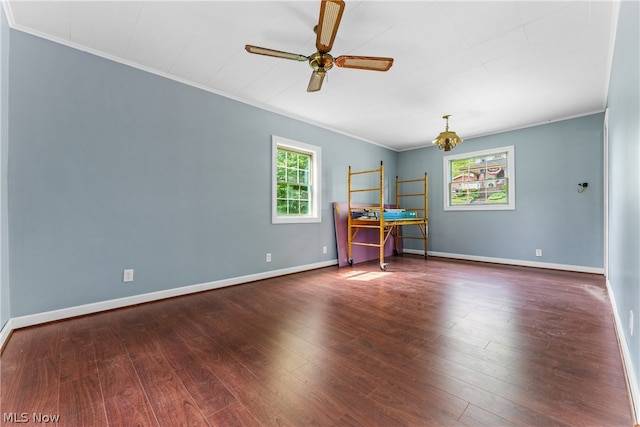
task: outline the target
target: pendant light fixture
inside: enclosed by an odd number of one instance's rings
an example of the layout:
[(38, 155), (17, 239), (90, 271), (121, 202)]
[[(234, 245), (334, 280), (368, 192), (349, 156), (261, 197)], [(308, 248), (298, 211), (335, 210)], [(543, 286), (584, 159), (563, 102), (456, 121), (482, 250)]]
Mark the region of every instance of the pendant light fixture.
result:
[(442, 118), (446, 120), (446, 127), (445, 131), (440, 133), (437, 138), (431, 141), (441, 149), (445, 151), (449, 151), (457, 145), (463, 141), (463, 139), (457, 136), (456, 132), (449, 131), (449, 127), (448, 120), (451, 115), (446, 115)]

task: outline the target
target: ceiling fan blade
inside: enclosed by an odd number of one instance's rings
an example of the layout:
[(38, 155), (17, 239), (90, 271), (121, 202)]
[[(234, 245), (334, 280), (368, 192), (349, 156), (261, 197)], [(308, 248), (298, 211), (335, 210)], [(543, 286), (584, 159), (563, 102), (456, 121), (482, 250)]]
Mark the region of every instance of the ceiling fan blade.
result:
[(321, 89), (322, 85), (326, 72), (327, 71), (321, 70), (317, 70), (312, 73), (312, 74), (307, 90), (307, 92), (313, 92), (318, 91)]
[(285, 52), (266, 48), (250, 45), (245, 46), (246, 51), (250, 53), (268, 56), (287, 59), (301, 61), (308, 61), (308, 57), (303, 55)]
[(335, 39), (342, 15), (344, 10), (345, 4), (343, 0), (322, 0), (320, 10), (319, 22), (316, 28), (317, 37), (316, 40), (316, 47), (319, 52), (328, 53), (331, 49)]
[(376, 57), (358, 56), (342, 56), (335, 58), (335, 65), (339, 67), (379, 71), (388, 71), (393, 64), (393, 58)]

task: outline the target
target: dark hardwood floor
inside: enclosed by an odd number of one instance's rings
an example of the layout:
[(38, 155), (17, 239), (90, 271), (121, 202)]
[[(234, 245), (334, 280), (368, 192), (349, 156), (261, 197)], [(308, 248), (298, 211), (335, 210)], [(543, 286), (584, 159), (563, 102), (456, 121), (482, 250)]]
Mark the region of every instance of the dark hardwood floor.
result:
[(57, 425), (80, 426), (260, 426), (288, 425), (293, 426), (457, 426), (631, 426), (633, 422), (612, 316), (602, 276), (429, 258), (409, 255), (391, 258), (387, 271), (380, 271), (376, 262), (341, 268), (327, 268), (16, 330), (10, 339), (1, 358), (1, 397), (4, 426), (23, 419), (36, 426), (41, 417), (59, 417)]

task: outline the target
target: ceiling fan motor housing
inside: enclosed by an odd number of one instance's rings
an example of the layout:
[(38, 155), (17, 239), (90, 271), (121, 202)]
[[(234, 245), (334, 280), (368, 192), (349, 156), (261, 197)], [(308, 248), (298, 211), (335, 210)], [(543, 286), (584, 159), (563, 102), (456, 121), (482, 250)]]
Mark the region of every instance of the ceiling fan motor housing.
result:
[(309, 57), (309, 63), (311, 67), (316, 71), (322, 70), (326, 71), (332, 68), (334, 63), (334, 58), (328, 53), (317, 52)]

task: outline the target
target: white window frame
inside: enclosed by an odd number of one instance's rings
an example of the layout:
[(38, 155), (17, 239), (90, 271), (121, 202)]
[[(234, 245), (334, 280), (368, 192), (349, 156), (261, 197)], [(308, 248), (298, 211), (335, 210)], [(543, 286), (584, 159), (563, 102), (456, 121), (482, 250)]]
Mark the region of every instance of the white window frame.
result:
[[(443, 181), (444, 211), (466, 211), (489, 210), (515, 210), (515, 163), (514, 159), (515, 155), (515, 150), (513, 144), (512, 146), (500, 147), (497, 148), (451, 155), (443, 157)], [(503, 152), (507, 152), (507, 190), (508, 204), (493, 204), (487, 203), (477, 204), (451, 205), (450, 183), (451, 171), (451, 162), (454, 161), (474, 157), (486, 157)]]
[[(279, 224), (304, 223), (317, 223), (321, 221), (321, 148), (319, 147), (292, 140), (274, 135), (272, 136), (272, 224)], [(278, 215), (277, 202), (277, 154), (279, 148), (285, 149), (302, 153), (307, 154), (311, 156), (310, 187), (311, 194), (310, 201), (311, 206), (310, 213), (306, 215)]]

